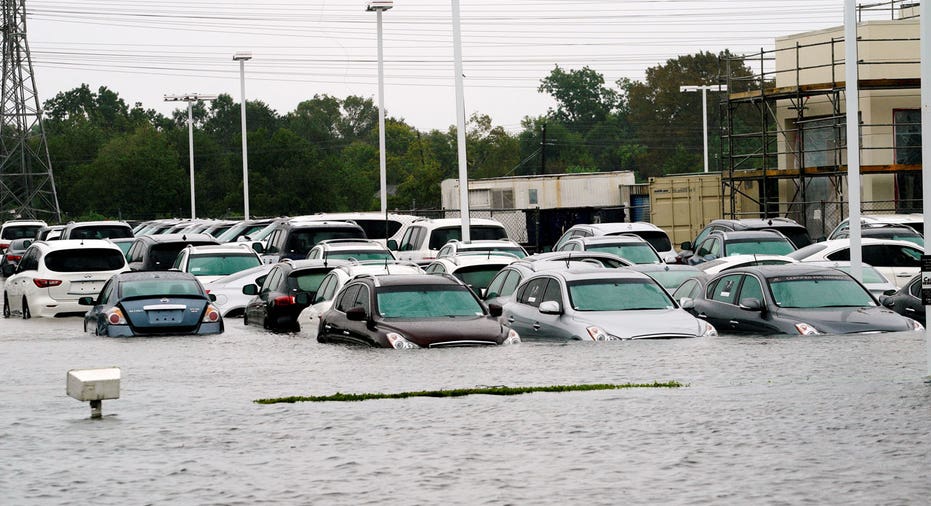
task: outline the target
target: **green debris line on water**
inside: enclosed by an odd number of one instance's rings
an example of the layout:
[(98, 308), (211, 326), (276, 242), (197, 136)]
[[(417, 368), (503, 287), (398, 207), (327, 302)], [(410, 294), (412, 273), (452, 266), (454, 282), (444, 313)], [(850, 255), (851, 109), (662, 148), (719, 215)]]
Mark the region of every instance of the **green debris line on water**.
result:
[(400, 399), (416, 397), (432, 397), (436, 398), (457, 397), (472, 395), (518, 395), (539, 392), (560, 392), (606, 390), (611, 390), (635, 388), (681, 388), (683, 384), (677, 381), (665, 382), (613, 384), (600, 384), (560, 385), (533, 387), (516, 387), (500, 386), (463, 389), (404, 392), (389, 394), (379, 393), (346, 394), (337, 392), (336, 394), (327, 396), (294, 396), (277, 398), (259, 399), (253, 402), (260, 404), (295, 403), (300, 402), (348, 402), (381, 399)]

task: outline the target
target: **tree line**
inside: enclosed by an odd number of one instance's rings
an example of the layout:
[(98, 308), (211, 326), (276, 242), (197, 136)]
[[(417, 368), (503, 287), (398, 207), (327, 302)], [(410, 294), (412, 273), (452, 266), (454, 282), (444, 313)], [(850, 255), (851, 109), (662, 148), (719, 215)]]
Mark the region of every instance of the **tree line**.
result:
[[(538, 91), (552, 97), (557, 105), (543, 115), (525, 117), (517, 134), (494, 124), (488, 114), (474, 113), (467, 122), (468, 175), (474, 179), (500, 176), (626, 170), (635, 171), (639, 180), (666, 174), (701, 171), (703, 147), (700, 93), (680, 93), (681, 84), (713, 84), (719, 81), (719, 58), (728, 54), (703, 52), (673, 59), (647, 70), (644, 82), (624, 79), (608, 85), (602, 75), (588, 67), (567, 70), (557, 66), (540, 83)], [(136, 106), (130, 107), (117, 93), (103, 86), (95, 92), (84, 85), (45, 101), (43, 118), (61, 211), (67, 219), (141, 219), (189, 215), (187, 108), (176, 110), (170, 117)], [(379, 204), (378, 109), (370, 97), (317, 95), (282, 115), (260, 101), (247, 101), (250, 212), (256, 216), (294, 215), (321, 212), (378, 210)], [(215, 101), (193, 105), (197, 215), (230, 218), (242, 216), (242, 163), (240, 107), (229, 95), (220, 95)], [(440, 181), (458, 176), (456, 129), (422, 131), (390, 114), (386, 122), (386, 158), (390, 209), (434, 209), (440, 207)], [(719, 117), (716, 107), (710, 109), (711, 153), (719, 152)], [(739, 69), (741, 76), (751, 76), (749, 69)]]

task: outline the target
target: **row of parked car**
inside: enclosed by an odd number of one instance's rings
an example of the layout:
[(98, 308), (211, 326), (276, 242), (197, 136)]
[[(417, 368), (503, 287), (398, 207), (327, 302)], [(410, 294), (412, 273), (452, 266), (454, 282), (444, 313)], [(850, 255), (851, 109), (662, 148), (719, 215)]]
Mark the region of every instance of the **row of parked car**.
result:
[[(243, 322), (281, 331), (308, 331), (324, 342), (348, 342), (404, 348), (449, 345), (504, 344), (525, 338), (602, 340), (713, 335), (719, 330), (734, 332), (806, 334), (920, 329), (915, 319), (896, 317), (885, 305), (920, 320), (924, 314), (888, 295), (891, 284), (873, 283), (872, 292), (842, 272), (850, 245), (843, 238), (811, 244), (804, 227), (786, 219), (715, 221), (698, 235), (694, 254), (685, 246), (677, 253), (663, 230), (645, 222), (578, 225), (567, 230), (551, 252), (531, 256), (494, 220), (472, 220), (471, 242), (461, 242), (459, 220), (430, 220), (359, 212), (348, 216), (318, 215), (243, 222), (154, 222), (139, 224), (129, 237), (98, 238), (111, 232), (122, 235), (129, 226), (120, 222), (73, 223), (59, 229), (59, 239), (49, 238), (51, 227), (40, 226), (35, 232), (49, 234), (26, 249), (4, 289), (4, 315), (41, 316), (85, 315), (85, 329), (99, 334), (164, 333), (173, 328), (188, 333), (223, 331), (223, 317), (243, 316)], [(884, 280), (881, 269), (893, 269), (892, 279), (908, 281), (917, 269), (921, 241), (864, 238), (864, 258), (878, 261), (866, 271)], [(457, 332), (474, 321), (495, 320), (500, 327), (485, 339)], [(913, 227), (872, 224), (866, 219), (863, 230), (888, 232), (899, 227), (921, 237)], [(819, 296), (807, 301), (788, 288), (811, 283), (802, 292)], [(421, 334), (414, 328), (429, 321), (447, 322)], [(83, 231), (79, 239), (61, 239), (69, 228)], [(6, 238), (6, 230), (33, 224), (6, 222), (0, 236)], [(833, 326), (835, 318), (861, 326)], [(368, 233), (383, 233), (384, 239), (368, 239)], [(901, 295), (914, 296), (916, 291), (907, 288)], [(415, 327), (399, 326), (408, 319)]]

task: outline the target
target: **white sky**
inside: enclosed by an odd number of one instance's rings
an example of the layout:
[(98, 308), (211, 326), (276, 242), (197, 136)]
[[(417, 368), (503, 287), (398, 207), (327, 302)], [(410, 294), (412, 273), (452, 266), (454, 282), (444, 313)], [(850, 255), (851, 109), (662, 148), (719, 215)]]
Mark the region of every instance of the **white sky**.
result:
[[(180, 104), (163, 102), (163, 95), (195, 92), (215, 94), (227, 93), (239, 102), (239, 65), (231, 58), (235, 51), (252, 51), (254, 59), (246, 63), (246, 91), (248, 100), (261, 100), (282, 114), (292, 111), (299, 102), (320, 94), (377, 98), (376, 14), (365, 10), (366, 0), (201, 0), (195, 3), (178, 0), (27, 0), (29, 42), (41, 101), (86, 82), (93, 90), (106, 85), (131, 105), (136, 102), (167, 114)], [(461, 0), (466, 112), (489, 114), (496, 125), (518, 132), (522, 117), (544, 114), (553, 101), (535, 90), (557, 63), (566, 70), (587, 66), (603, 74), (609, 84), (622, 77), (643, 80), (645, 69), (684, 54), (729, 49), (739, 55), (772, 48), (777, 36), (842, 25), (844, 0)], [(395, 0), (395, 7), (383, 15), (386, 95), (385, 104), (389, 116), (402, 118), (420, 130), (445, 129), (455, 124), (451, 3), (447, 0)]]

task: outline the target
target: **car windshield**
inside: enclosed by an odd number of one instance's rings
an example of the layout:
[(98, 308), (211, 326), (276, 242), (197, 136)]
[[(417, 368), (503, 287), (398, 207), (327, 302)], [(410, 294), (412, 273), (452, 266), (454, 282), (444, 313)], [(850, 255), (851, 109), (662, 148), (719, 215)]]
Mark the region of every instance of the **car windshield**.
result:
[(741, 239), (731, 240), (727, 242), (727, 256), (742, 254), (762, 254), (785, 255), (796, 250), (789, 241), (781, 239)]
[(367, 250), (341, 250), (328, 252), (325, 258), (334, 259), (353, 259), (361, 261), (368, 260), (390, 260), (394, 258), (388, 250), (377, 250), (369, 249)]
[(625, 243), (619, 244), (605, 244), (591, 245), (586, 248), (589, 251), (614, 254), (615, 255), (628, 260), (636, 264), (646, 264), (661, 263), (661, 260), (654, 250), (647, 244)]
[(194, 280), (186, 279), (147, 279), (145, 280), (125, 280), (121, 282), (121, 297), (125, 298), (130, 297), (153, 297), (176, 296), (203, 296), (203, 293), (199, 285)]
[(46, 266), (49, 270), (57, 272), (113, 271), (125, 267), (125, 258), (119, 249), (95, 249), (67, 250), (62, 250), (50, 252), (45, 259)]
[(415, 285), (413, 286), (400, 286), (384, 287), (378, 290), (376, 298), (379, 314), (385, 318), (439, 318), (461, 316), (480, 316), (484, 314), (484, 309), (469, 290), (463, 286), (441, 285)]
[(260, 259), (254, 254), (236, 254), (230, 253), (226, 254), (191, 255), (189, 259), (188, 271), (193, 274), (199, 276), (223, 276), (227, 275), (260, 265), (261, 263)]
[(875, 302), (868, 292), (848, 276), (844, 275), (801, 275), (769, 278), (769, 282), (774, 301), (777, 306), (787, 308), (855, 307), (862, 307), (875, 306)]
[[(430, 236), (429, 244), (429, 248), (437, 250), (451, 240), (456, 240), (461, 241), (461, 226), (455, 226), (453, 227), (444, 227), (435, 229)], [(492, 240), (507, 239), (508, 237), (504, 228), (500, 226), (482, 225), (474, 225), (469, 227), (470, 235), (470, 240)]]
[(671, 270), (667, 271), (663, 270), (661, 271), (657, 271), (645, 272), (651, 277), (658, 282), (665, 288), (671, 291), (677, 288), (686, 280), (695, 277), (701, 273), (697, 272), (685, 270)]
[(656, 283), (648, 280), (638, 279), (600, 279), (569, 282), (568, 287), (570, 302), (573, 308), (578, 311), (612, 311), (658, 309), (671, 309), (676, 306), (669, 295)]
[(522, 248), (503, 246), (489, 246), (473, 247), (463, 246), (459, 245), (457, 254), (469, 254), (469, 255), (485, 253), (505, 253), (520, 258), (524, 258), (527, 256)]

